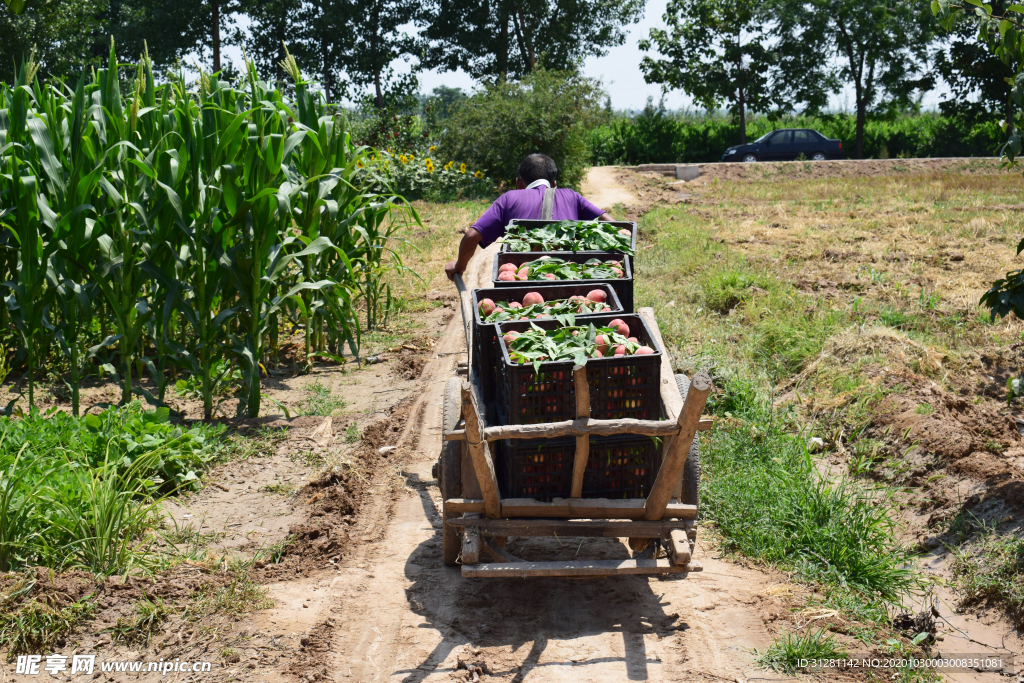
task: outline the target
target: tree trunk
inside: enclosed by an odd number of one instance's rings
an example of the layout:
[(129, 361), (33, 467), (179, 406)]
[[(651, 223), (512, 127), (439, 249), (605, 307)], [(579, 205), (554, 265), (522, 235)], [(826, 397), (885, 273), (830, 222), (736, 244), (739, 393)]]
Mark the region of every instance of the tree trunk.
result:
[(741, 144), (747, 144), (746, 124), (745, 115), (745, 92), (742, 84), (739, 89), (738, 106), (740, 129)]
[(856, 125), (856, 156), (859, 160), (864, 158), (863, 150), (864, 136), (864, 132), (866, 117), (866, 112), (867, 102), (858, 97), (857, 102)]
[(218, 73), (221, 69), (220, 32), (219, 30), (220, 14), (220, 5), (219, 0), (211, 0), (212, 16), (212, 27), (211, 38), (213, 57), (213, 71)]
[(503, 82), (507, 79), (508, 67), (508, 56), (509, 38), (508, 25), (509, 17), (505, 3), (499, 4), (499, 37), (497, 49), (497, 59), (498, 81)]
[(1014, 127), (1013, 119), (1014, 115), (1014, 104), (1012, 96), (1008, 96), (1005, 107), (1005, 120), (1008, 126), (1007, 133), (1008, 136), (1013, 133)]
[(378, 109), (384, 109), (384, 100), (383, 96), (379, 70), (375, 69), (374, 75), (375, 93), (375, 107)]

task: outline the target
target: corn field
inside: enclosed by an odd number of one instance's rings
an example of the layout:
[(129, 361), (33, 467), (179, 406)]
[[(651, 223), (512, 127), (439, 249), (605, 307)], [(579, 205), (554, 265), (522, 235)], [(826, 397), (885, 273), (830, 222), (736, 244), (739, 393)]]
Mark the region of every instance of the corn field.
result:
[[(289, 57), (282, 65), (294, 81), (294, 98), (260, 80), (251, 62), (237, 88), (203, 73), (193, 91), (180, 78), (157, 86), (147, 54), (126, 73), (116, 61), (112, 44), (108, 65), (71, 86), (61, 83), (40, 84), (31, 62), (22, 66), (14, 86), (0, 84), (0, 262), (6, 306), (0, 307), (0, 321), (30, 407), (43, 362), (57, 358), (77, 416), (83, 378), (105, 375), (120, 383), (122, 404), (137, 394), (154, 404), (162, 404), (171, 378), (185, 374), (198, 379), (207, 420), (212, 416), (214, 394), (227, 376), (241, 372), (240, 414), (253, 418), (260, 413), (260, 378), (275, 355), (281, 331), (290, 325), (304, 328), (306, 367), (318, 356), (339, 360), (345, 348), (357, 355), (361, 332), (383, 320), (391, 304), (389, 277), (406, 269), (392, 247), (405, 226), (420, 219), (405, 200), (393, 194), (371, 161), (374, 150), (353, 145), (342, 118), (331, 114)], [(152, 381), (152, 392), (139, 385), (146, 376)]]

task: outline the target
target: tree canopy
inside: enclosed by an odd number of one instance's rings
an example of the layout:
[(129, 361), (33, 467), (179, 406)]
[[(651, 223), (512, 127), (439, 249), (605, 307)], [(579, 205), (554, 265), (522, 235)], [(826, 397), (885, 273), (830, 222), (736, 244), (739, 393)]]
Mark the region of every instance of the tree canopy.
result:
[(651, 29), (650, 38), (639, 41), (640, 49), (647, 51), (656, 46), (663, 59), (644, 56), (641, 66), (646, 82), (663, 84), (663, 89), (681, 89), (707, 110), (718, 109), (723, 102), (729, 103), (729, 109), (740, 121), (741, 142), (746, 143), (746, 112), (768, 111), (771, 107), (769, 70), (772, 65), (772, 55), (766, 44), (769, 17), (766, 4), (752, 0), (670, 0), (663, 17), (668, 29)]
[(642, 14), (645, 0), (495, 0), (428, 0), (418, 21), (422, 29), (421, 50), (423, 67), (447, 70), (463, 69), (475, 78), (492, 81), (522, 77), (531, 72), (541, 63), (549, 70), (573, 69), (584, 57), (605, 54), (609, 47), (622, 44), (625, 39), (624, 25), (637, 22)]

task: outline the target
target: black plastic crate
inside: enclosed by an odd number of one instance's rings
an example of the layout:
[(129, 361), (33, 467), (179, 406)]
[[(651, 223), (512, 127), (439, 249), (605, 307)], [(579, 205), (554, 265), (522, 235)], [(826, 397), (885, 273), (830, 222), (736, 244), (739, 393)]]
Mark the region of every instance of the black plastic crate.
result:
[[(567, 299), (573, 296), (585, 296), (595, 288), (605, 292), (607, 298), (605, 302), (612, 310), (598, 316), (622, 314), (624, 310), (613, 288), (599, 281), (564, 281), (568, 284), (554, 284), (549, 281), (531, 281), (528, 286), (509, 288), (489, 288), (472, 290), (473, 320), (472, 336), (473, 352), (473, 365), (480, 380), (482, 397), (487, 405), (496, 401), (499, 376), (498, 371), (501, 355), (497, 340), (496, 323), (482, 323), (479, 311), (479, 302), (487, 298), (522, 303), (523, 297), (529, 292), (539, 292), (548, 301)], [(577, 316), (577, 320), (585, 321), (599, 314)]]
[[(586, 498), (644, 498), (649, 493), (661, 464), (661, 449), (659, 440), (643, 435), (591, 436), (587, 466), (584, 474), (582, 496)], [(549, 501), (557, 497), (568, 498), (571, 493), (572, 475), (575, 457), (576, 439), (506, 440), (499, 442), (498, 455), (499, 483), (503, 497), (528, 498)]]
[[(609, 284), (615, 291), (624, 310), (629, 313), (633, 313), (633, 281), (632, 260), (630, 256), (609, 252), (500, 252), (495, 256), (492, 276), (493, 288), (520, 287), (530, 284), (548, 282), (552, 284), (593, 283)], [(508, 262), (518, 266), (531, 261), (538, 260), (542, 255), (577, 263), (584, 263), (593, 258), (599, 258), (603, 261), (618, 260), (623, 264), (624, 274), (623, 278), (594, 279), (590, 280), (560, 280), (498, 281), (499, 268)]]
[[(634, 315), (609, 315), (591, 316), (586, 322), (599, 326), (616, 318), (623, 320), (639, 343), (655, 349), (653, 354), (588, 359), (586, 366), (591, 403), (591, 416), (596, 419), (612, 419), (627, 418), (656, 420), (661, 418), (660, 383), (661, 350), (641, 317)], [(498, 414), (502, 424), (532, 424), (575, 419), (575, 388), (572, 375), (573, 360), (547, 361), (540, 364), (540, 372), (535, 372), (533, 364), (515, 364), (509, 358), (507, 346), (500, 337), (510, 331), (524, 332), (532, 323), (544, 329), (554, 329), (562, 324), (554, 320), (508, 322), (499, 324), (497, 332), (501, 355), (497, 401)]]
[[(638, 231), (636, 222), (614, 221), (605, 223), (618, 229), (629, 229), (632, 233), (630, 245), (635, 254), (636, 250)], [(535, 228), (542, 227), (551, 223), (562, 222), (558, 220), (522, 219), (511, 219), (510, 224), (518, 225), (528, 230)], [(611, 253), (623, 253), (615, 250), (611, 251), (593, 250), (582, 250), (574, 252), (570, 251), (550, 252), (548, 253), (576, 253), (597, 255)], [(502, 243), (500, 251), (507, 253), (534, 253), (532, 252), (511, 252), (509, 245)]]

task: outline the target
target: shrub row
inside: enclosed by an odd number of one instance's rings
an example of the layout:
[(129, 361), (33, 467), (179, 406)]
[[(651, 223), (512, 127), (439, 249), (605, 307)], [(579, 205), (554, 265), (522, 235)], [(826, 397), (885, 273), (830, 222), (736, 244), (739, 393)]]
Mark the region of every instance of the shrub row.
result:
[[(718, 162), (726, 148), (740, 143), (739, 127), (732, 118), (721, 116), (701, 117), (675, 114), (650, 106), (636, 116), (618, 116), (609, 124), (590, 129), (588, 137), (593, 165), (657, 163), (699, 163)], [(865, 158), (995, 156), (1004, 140), (1004, 135), (993, 120), (976, 121), (925, 113), (890, 119), (869, 119), (865, 126), (864, 154)], [(756, 117), (747, 121), (747, 139), (752, 141), (772, 130), (783, 128), (811, 128), (828, 137), (841, 140), (847, 158), (855, 158), (856, 118), (848, 113), (834, 115), (786, 117), (773, 121), (765, 117)]]

